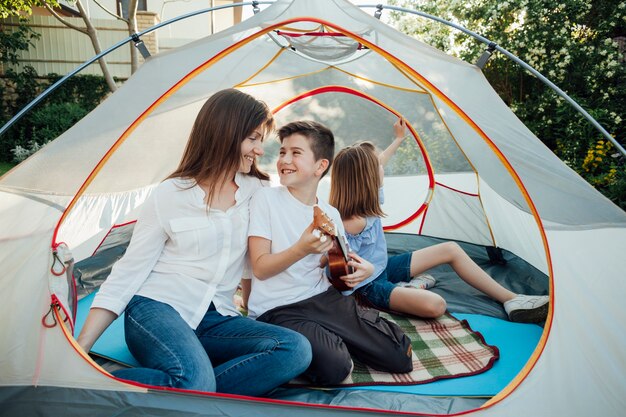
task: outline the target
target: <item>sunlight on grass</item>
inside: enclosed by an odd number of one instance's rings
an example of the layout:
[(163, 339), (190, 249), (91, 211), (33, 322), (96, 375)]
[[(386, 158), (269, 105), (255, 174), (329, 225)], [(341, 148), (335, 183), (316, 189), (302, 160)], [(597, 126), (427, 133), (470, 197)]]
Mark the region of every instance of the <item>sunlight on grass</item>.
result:
[(7, 172), (15, 166), (15, 164), (13, 163), (4, 162), (0, 162), (0, 176), (4, 175)]

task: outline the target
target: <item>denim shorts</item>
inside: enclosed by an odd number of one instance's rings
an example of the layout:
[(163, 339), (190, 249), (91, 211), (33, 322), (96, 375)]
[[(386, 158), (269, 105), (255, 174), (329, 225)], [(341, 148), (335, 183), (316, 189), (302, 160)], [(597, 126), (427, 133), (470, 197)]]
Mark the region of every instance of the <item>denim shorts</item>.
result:
[(390, 296), (397, 283), (402, 282), (408, 282), (411, 280), (410, 271), (412, 252), (407, 252), (402, 254), (391, 256), (389, 257), (386, 269), (372, 282), (356, 290), (361, 295), (367, 299), (370, 303), (379, 308), (387, 310), (389, 309)]

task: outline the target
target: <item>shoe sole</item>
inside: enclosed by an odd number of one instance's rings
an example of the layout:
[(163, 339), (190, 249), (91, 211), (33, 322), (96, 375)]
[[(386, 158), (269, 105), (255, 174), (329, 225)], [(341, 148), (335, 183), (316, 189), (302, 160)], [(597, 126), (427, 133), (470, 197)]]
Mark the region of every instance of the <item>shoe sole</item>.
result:
[(540, 323), (545, 321), (547, 317), (549, 307), (549, 303), (546, 303), (541, 306), (537, 307), (533, 309), (521, 309), (512, 311), (509, 317), (510, 321), (514, 322), (523, 323)]
[(422, 287), (422, 286), (407, 284), (403, 284), (405, 285), (399, 285), (400, 287), (405, 288), (409, 288), (421, 290), (426, 290), (430, 289), (434, 287), (434, 285), (429, 285)]

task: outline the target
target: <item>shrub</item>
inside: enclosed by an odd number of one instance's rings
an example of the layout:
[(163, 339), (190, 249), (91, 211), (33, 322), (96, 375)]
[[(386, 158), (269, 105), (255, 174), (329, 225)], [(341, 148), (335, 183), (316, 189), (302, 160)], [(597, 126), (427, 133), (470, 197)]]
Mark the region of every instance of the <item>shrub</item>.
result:
[[(453, 21), (494, 41), (522, 59), (563, 89), (616, 138), (623, 140), (626, 134), (626, 57), (622, 42), (626, 34), (626, 0), (593, 1), (589, 0), (534, 0), (512, 1), (488, 0), (434, 2), (426, 0), (390, 0), (390, 4), (416, 9)], [(483, 70), (486, 77), (503, 100), (536, 136), (569, 166), (625, 210), (624, 177), (625, 160), (623, 156), (607, 157), (594, 153), (593, 160), (587, 160), (589, 150), (595, 149), (599, 142), (598, 133), (592, 125), (568, 104), (536, 78), (501, 54), (494, 54)], [(392, 14), (391, 18), (402, 30), (469, 62), (475, 62), (485, 49), (484, 45), (460, 32), (410, 16)]]
[(72, 126), (88, 113), (88, 110), (76, 103), (68, 102), (64, 103), (54, 103), (37, 110), (34, 110), (29, 118), (29, 126), (21, 131), (20, 141), (12, 150), (14, 162), (21, 162), (44, 145), (61, 134), (68, 128)]
[[(0, 141), (0, 161), (6, 162), (13, 161), (19, 162), (31, 154), (44, 144), (54, 139), (96, 107), (109, 92), (103, 77), (91, 75), (81, 75), (72, 77), (4, 133)], [(46, 77), (38, 77), (35, 71), (31, 67), (27, 67), (20, 73), (8, 72), (6, 78), (14, 88), (14, 101), (3, 101), (3, 107), (0, 111), (0, 121), (2, 125), (21, 109), (29, 103), (46, 88), (61, 77), (56, 74), (50, 74)]]
[[(0, 139), (0, 162), (21, 161), (70, 127), (100, 103), (109, 90), (103, 77), (91, 75), (79, 75), (69, 79), (28, 114), (6, 131)], [(8, 69), (4, 77), (4, 83), (0, 84), (0, 126), (3, 125), (49, 86), (62, 77), (54, 73), (44, 77), (40, 77), (32, 66), (25, 66), (18, 72)], [(16, 31), (0, 31), (0, 63), (18, 65), (19, 52), (28, 49), (32, 44), (32, 40), (40, 37), (21, 19)], [(49, 1), (51, 5), (56, 1)], [(26, 11), (31, 12), (27, 6)]]

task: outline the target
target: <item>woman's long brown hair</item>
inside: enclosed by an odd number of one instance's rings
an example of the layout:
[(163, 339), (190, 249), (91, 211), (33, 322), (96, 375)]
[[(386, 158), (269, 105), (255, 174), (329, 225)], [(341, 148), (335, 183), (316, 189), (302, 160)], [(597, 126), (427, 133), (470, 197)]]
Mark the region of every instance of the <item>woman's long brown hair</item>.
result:
[[(208, 183), (207, 203), (211, 202), (217, 186), (226, 181), (237, 172), (242, 160), (241, 149), (241, 144), (243, 140), (253, 133), (256, 128), (262, 126), (264, 138), (274, 127), (274, 120), (271, 112), (267, 105), (251, 96), (235, 89), (226, 89), (213, 94), (205, 103), (198, 114), (191, 131), (188, 142), (178, 167), (168, 178), (177, 178), (192, 179), (197, 183)], [(255, 161), (248, 175), (254, 176), (261, 179), (268, 180), (269, 176), (258, 168)]]
[(344, 220), (357, 216), (361, 217), (372, 216), (385, 216), (380, 206), (379, 189), (382, 185), (379, 173), (379, 161), (375, 152), (375, 148), (371, 143), (366, 142), (345, 148), (338, 152), (334, 160), (331, 173), (331, 183), (329, 203), (337, 209)]

